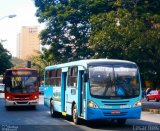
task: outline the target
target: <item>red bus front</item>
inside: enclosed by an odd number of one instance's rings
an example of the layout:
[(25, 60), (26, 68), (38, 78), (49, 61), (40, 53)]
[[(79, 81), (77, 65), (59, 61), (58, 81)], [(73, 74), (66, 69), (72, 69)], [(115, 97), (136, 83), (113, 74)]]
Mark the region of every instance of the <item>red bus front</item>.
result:
[(6, 70), (4, 77), (5, 91), (5, 105), (6, 107), (15, 106), (35, 106), (38, 104), (39, 98), (39, 93), (38, 84), (39, 84), (38, 80), (38, 76), (37, 71), (29, 68), (18, 68), (14, 69), (10, 69)]

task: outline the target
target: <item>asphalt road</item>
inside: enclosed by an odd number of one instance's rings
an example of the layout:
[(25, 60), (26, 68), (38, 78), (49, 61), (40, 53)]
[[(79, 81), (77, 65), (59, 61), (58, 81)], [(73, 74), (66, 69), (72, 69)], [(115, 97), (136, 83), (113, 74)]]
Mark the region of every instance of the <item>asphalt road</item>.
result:
[(4, 95), (0, 94), (0, 131), (31, 131), (81, 131), (90, 131), (119, 130), (147, 130), (155, 130), (159, 131), (160, 129), (160, 114), (155, 114), (148, 112), (142, 112), (142, 115), (140, 120), (134, 120), (128, 119), (125, 125), (123, 126), (119, 126), (114, 123), (110, 121), (94, 121), (91, 123), (87, 123), (86, 121), (82, 121), (80, 125), (76, 125), (71, 121), (67, 119), (60, 117), (62, 118), (53, 118), (50, 116), (49, 109), (43, 105), (43, 96), (40, 96), (40, 102), (38, 106), (34, 109), (24, 107), (18, 108), (14, 108), (10, 111), (6, 111), (5, 107), (4, 106), (4, 101), (3, 96)]

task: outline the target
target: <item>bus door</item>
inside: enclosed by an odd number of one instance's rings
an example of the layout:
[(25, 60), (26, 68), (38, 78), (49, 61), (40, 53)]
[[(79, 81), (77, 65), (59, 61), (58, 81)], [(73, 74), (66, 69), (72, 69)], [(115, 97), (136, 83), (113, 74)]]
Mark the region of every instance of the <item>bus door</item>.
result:
[(86, 110), (85, 104), (86, 106), (85, 102), (86, 104), (86, 89), (84, 79), (84, 71), (82, 71), (80, 72), (81, 76), (81, 89), (80, 87), (81, 91), (80, 102), (81, 103), (80, 110), (80, 114), (83, 118), (85, 115), (84, 116), (85, 113), (85, 108)]
[(65, 112), (65, 100), (66, 102), (65, 96), (66, 86), (67, 72), (62, 72), (62, 86), (61, 93), (62, 91), (61, 96), (61, 101), (62, 105), (61, 103), (62, 107), (60, 108), (62, 108), (62, 112)]
[(72, 107), (74, 102), (78, 105), (77, 101), (78, 103), (77, 97), (78, 99), (77, 95), (78, 97), (78, 92), (77, 85), (78, 87), (77, 79), (78, 75), (77, 77), (78, 73), (78, 67), (76, 66), (74, 67), (69, 67), (68, 70), (66, 82), (65, 98), (65, 111), (68, 115), (72, 115)]

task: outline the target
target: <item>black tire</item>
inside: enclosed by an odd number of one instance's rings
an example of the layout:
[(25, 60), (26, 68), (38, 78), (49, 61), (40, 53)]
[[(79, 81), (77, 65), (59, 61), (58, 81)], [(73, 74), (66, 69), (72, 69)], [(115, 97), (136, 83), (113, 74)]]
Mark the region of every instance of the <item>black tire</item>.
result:
[(127, 119), (117, 119), (117, 124), (120, 125), (124, 125), (125, 124)]
[(73, 121), (75, 124), (79, 124), (78, 112), (77, 105), (75, 103), (72, 109), (72, 117)]
[(52, 117), (56, 117), (57, 115), (57, 113), (54, 109), (53, 99), (52, 101), (51, 99), (50, 106), (50, 113)]

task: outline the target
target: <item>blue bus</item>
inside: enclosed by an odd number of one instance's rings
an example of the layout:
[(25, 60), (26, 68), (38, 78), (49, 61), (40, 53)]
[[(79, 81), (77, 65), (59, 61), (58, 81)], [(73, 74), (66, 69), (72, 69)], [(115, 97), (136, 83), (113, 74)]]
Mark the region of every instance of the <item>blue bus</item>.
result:
[(45, 68), (44, 81), (45, 88), (44, 93), (44, 104), (50, 108), (50, 112), (52, 117), (56, 117), (60, 113), (65, 116), (68, 115), (72, 116), (74, 124), (79, 124), (79, 119), (92, 120), (103, 120), (108, 119), (116, 121), (119, 124), (125, 124), (127, 119), (140, 119), (141, 113), (141, 104), (142, 94), (140, 78), (139, 71), (137, 65), (133, 62), (121, 60), (105, 59), (92, 59), (88, 60), (82, 60), (55, 65), (48, 66)]

